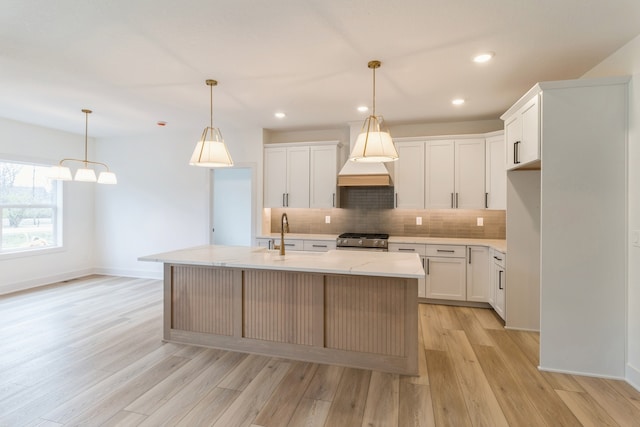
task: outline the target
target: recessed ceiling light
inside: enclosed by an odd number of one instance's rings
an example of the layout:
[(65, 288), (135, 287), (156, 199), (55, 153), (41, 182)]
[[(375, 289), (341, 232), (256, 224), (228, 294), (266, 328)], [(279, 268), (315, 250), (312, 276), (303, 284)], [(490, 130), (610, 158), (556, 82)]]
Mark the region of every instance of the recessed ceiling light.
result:
[(282, 119), (286, 117), (286, 114), (282, 112), (277, 112), (274, 114), (276, 118), (281, 119)]
[(494, 57), (495, 53), (491, 52), (486, 52), (477, 55), (473, 57), (473, 61), (477, 63), (485, 63), (489, 61)]
[(453, 105), (461, 105), (465, 103), (465, 100), (460, 98), (456, 98), (458, 99), (454, 99), (451, 101)]
[(357, 107), (357, 109), (359, 112), (366, 112), (368, 111), (368, 107), (366, 106), (361, 106)]

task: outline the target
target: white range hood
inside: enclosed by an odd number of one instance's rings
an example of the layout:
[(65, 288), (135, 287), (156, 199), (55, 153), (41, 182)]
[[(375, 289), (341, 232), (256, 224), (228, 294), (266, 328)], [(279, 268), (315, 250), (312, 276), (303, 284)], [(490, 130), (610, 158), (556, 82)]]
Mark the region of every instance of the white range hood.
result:
[[(390, 173), (385, 163), (355, 162), (347, 160), (345, 164), (340, 171), (338, 175), (338, 186), (344, 187), (347, 186), (391, 186), (393, 185)], [(360, 133), (362, 124), (361, 122), (350, 122), (350, 142), (349, 153), (352, 150), (358, 135)]]

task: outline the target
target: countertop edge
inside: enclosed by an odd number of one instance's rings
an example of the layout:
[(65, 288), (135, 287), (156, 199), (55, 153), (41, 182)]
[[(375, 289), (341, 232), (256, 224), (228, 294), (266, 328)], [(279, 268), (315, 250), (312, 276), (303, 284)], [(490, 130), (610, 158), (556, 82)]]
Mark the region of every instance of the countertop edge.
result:
[(350, 252), (350, 257), (344, 252), (329, 251), (325, 252), (314, 252), (294, 251), (282, 258), (274, 251), (269, 251), (265, 248), (249, 247), (231, 247), (211, 245), (184, 249), (139, 257), (139, 261), (159, 262), (173, 264), (246, 269), (288, 271), (325, 274), (371, 276), (417, 279), (423, 278), (424, 274), (419, 259), (415, 258), (415, 265), (410, 264), (414, 262), (409, 254), (397, 254), (393, 259), (385, 258), (389, 263), (385, 268), (381, 268), (380, 260), (374, 260), (381, 253)]

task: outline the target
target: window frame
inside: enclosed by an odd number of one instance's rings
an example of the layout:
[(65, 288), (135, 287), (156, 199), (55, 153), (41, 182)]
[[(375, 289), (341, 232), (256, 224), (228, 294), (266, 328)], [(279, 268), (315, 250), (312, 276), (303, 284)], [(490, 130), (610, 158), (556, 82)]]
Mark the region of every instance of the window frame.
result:
[[(36, 209), (52, 209), (52, 233), (54, 237), (54, 244), (46, 246), (34, 246), (30, 247), (6, 249), (1, 246), (4, 229), (4, 225), (0, 225), (0, 259), (6, 259), (35, 256), (49, 253), (60, 252), (64, 250), (64, 240), (63, 219), (64, 215), (63, 198), (64, 186), (62, 181), (51, 180), (51, 185), (56, 186), (55, 195), (55, 199), (51, 204), (45, 203), (30, 204), (18, 203), (7, 203), (5, 204), (0, 201), (0, 220), (3, 220), (3, 210), (13, 208)], [(18, 164), (35, 167), (51, 167), (55, 162), (48, 160), (37, 158), (22, 157), (0, 153), (0, 163)]]

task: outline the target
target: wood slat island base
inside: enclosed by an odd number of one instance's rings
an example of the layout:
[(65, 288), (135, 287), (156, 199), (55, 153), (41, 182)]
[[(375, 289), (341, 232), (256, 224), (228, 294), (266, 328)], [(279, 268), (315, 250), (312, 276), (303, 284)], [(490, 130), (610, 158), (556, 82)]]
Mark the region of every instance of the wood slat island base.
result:
[(412, 375), (418, 375), (417, 330), (418, 321), (417, 278), (342, 274), (253, 268), (180, 264), (164, 262), (164, 337), (166, 341), (315, 362)]

